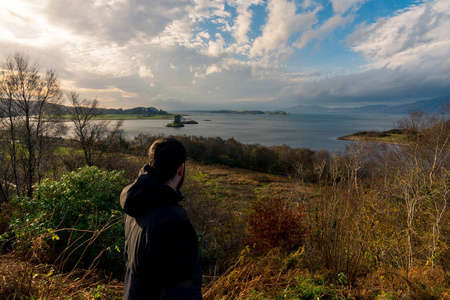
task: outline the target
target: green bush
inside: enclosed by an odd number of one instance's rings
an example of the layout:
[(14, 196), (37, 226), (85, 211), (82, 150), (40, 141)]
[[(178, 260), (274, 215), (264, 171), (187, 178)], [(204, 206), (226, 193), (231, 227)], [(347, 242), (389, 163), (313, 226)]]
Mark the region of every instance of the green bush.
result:
[(277, 297), (277, 299), (326, 299), (342, 299), (337, 296), (335, 291), (320, 277), (313, 278), (307, 277), (297, 277), (293, 280), (295, 280), (297, 284), (285, 289), (283, 292), (282, 297)]
[(19, 206), (21, 214), (16, 216), (11, 226), (17, 241), (16, 248), (27, 254), (32, 254), (35, 258), (56, 264), (65, 269), (78, 267), (87, 268), (98, 266), (109, 273), (123, 273), (122, 249), (123, 245), (123, 219), (119, 201), (120, 192), (127, 182), (122, 172), (113, 171), (109, 172), (100, 170), (96, 167), (84, 167), (77, 171), (66, 173), (57, 181), (46, 179), (37, 186), (32, 198), (23, 198), (15, 199), (15, 203)]

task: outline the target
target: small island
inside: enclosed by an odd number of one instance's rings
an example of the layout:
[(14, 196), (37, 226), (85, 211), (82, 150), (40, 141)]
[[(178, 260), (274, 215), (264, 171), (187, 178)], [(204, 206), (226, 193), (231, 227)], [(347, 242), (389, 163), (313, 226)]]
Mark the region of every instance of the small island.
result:
[(275, 111), (265, 112), (269, 115), (288, 115), (287, 113), (283, 111), (277, 111), (279, 110)]
[(165, 125), (167, 126), (164, 127), (171, 127), (173, 128), (184, 127), (184, 124), (180, 123), (177, 123), (171, 122)]
[(172, 127), (176, 128), (180, 127), (184, 127), (185, 124), (189, 124), (190, 125), (194, 124), (198, 124), (198, 122), (194, 120), (186, 120), (182, 121), (181, 118), (182, 118), (181, 115), (174, 115), (174, 120), (166, 125), (166, 127)]
[(185, 124), (190, 124), (190, 125), (194, 124), (198, 124), (198, 122), (194, 120), (186, 120), (188, 121), (183, 121), (180, 123)]

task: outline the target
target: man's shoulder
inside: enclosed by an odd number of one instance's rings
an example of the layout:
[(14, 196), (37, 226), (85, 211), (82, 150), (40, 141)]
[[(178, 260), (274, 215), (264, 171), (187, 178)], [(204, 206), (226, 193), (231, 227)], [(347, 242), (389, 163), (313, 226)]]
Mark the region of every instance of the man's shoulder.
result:
[(160, 225), (167, 223), (190, 223), (190, 220), (186, 212), (183, 207), (177, 204), (170, 204), (168, 205), (164, 205), (158, 206), (154, 208), (148, 212), (137, 219), (138, 222), (143, 221), (147, 223), (152, 223)]

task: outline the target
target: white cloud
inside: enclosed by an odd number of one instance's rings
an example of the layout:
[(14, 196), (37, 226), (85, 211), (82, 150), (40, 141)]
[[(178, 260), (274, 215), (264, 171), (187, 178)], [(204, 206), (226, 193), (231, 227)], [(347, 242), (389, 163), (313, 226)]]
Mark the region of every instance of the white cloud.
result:
[(232, 29), (230, 25), (228, 20), (223, 18), (212, 19), (211, 22), (213, 24), (217, 24), (217, 30), (221, 31), (225, 33), (228, 33), (232, 31)]
[(262, 36), (258, 37), (255, 41), (251, 50), (251, 56), (262, 56), (265, 52), (268, 53), (284, 48), (288, 39), (295, 29), (296, 19), (296, 9), (295, 2), (292, 2), (284, 0), (275, 1), (273, 0), (269, 0), (267, 8), (268, 12), (268, 17), (267, 22), (263, 30)]
[(145, 78), (154, 78), (154, 76), (151, 70), (151, 69), (146, 66), (141, 66), (139, 67), (139, 71), (138, 73), (140, 77)]
[(236, 11), (238, 15), (235, 19), (233, 29), (232, 27), (233, 36), (238, 44), (244, 44), (248, 42), (248, 37), (247, 35), (249, 31), (252, 20), (252, 13), (249, 9), (251, 5), (259, 5), (263, 0), (235, 0), (233, 4), (237, 7)]
[(305, 9), (310, 7), (314, 5), (314, 1), (312, 0), (304, 0), (301, 5), (302, 5), (303, 9), (304, 7)]
[(334, 15), (325, 22), (324, 23), (320, 28), (321, 33), (322, 32), (326, 32), (327, 33), (332, 32), (339, 27), (340, 27), (350, 22), (353, 18), (353, 16), (342, 17), (341, 15)]
[(216, 65), (212, 65), (208, 67), (206, 71), (206, 75), (211, 75), (209, 74), (217, 73), (221, 72), (221, 68), (220, 68)]
[(372, 63), (367, 67), (380, 68), (387, 66), (393, 68), (400, 66), (411, 69), (419, 67), (436, 67), (450, 55), (450, 2), (446, 0), (438, 0), (433, 2), (429, 2), (419, 5), (415, 5), (390, 18), (385, 18), (380, 20), (376, 23), (364, 26), (357, 30), (350, 42), (353, 44), (352, 49), (365, 57)]
[(181, 45), (186, 46), (192, 46), (193, 30), (195, 26), (194, 20), (186, 19), (178, 19), (180, 20), (175, 20), (169, 24), (167, 26), (163, 32), (152, 40), (152, 43), (165, 46)]
[(113, 96), (119, 94), (121, 97), (126, 98), (132, 98), (140, 96), (136, 93), (130, 92), (119, 88), (115, 86), (107, 86), (103, 88), (81, 88), (77, 87), (76, 91), (82, 94), (90, 94), (102, 101), (111, 101), (110, 99), (115, 97)]
[(140, 35), (144, 35), (152, 38), (159, 35), (172, 21), (183, 19), (192, 5), (191, 1), (183, 0), (162, 1), (154, 0), (138, 0), (130, 1), (126, 0), (114, 1), (101, 1), (79, 0), (75, 1), (63, 0), (44, 0), (39, 2), (35, 12), (48, 20), (53, 27), (63, 28), (69, 31), (74, 35), (79, 35), (94, 38), (98, 41), (105, 41), (112, 42), (123, 45)]
[(253, 57), (261, 56), (265, 55), (266, 57), (273, 55), (278, 56), (288, 52), (287, 45), (289, 39), (300, 31), (311, 27), (315, 20), (316, 13), (321, 8), (317, 8), (313, 11), (302, 14), (296, 14), (296, 4), (287, 0), (269, 0), (267, 7), (268, 11), (268, 18), (263, 31), (262, 35), (256, 38), (250, 51), (250, 56)]
[(360, 5), (367, 0), (331, 0), (333, 7), (334, 11), (339, 14), (343, 14), (353, 7)]
[(206, 40), (209, 40), (211, 37), (209, 33), (205, 31), (203, 31), (199, 33), (198, 32), (197, 36)]
[(229, 13), (225, 11), (224, 7), (225, 3), (225, 0), (193, 0), (194, 5), (192, 9), (191, 9), (189, 13), (189, 17), (193, 19), (198, 20), (208, 19), (214, 16), (223, 17), (229, 17)]
[(208, 56), (217, 57), (223, 53), (224, 52), (224, 48), (225, 42), (222, 36), (218, 33), (216, 35), (216, 41), (209, 41), (207, 51)]
[[(318, 29), (310, 29), (304, 32), (303, 33), (299, 41), (293, 44), (294, 47), (301, 49), (305, 47), (311, 40), (325, 37), (326, 36), (331, 33), (338, 28), (345, 25), (354, 19), (352, 15), (350, 15), (343, 17), (340, 15), (334, 15), (323, 23)], [(317, 8), (320, 9), (322, 8)]]
[(304, 48), (310, 41), (314, 39), (319, 35), (319, 31), (310, 29), (304, 32), (303, 33), (300, 40), (292, 45), (300, 49)]

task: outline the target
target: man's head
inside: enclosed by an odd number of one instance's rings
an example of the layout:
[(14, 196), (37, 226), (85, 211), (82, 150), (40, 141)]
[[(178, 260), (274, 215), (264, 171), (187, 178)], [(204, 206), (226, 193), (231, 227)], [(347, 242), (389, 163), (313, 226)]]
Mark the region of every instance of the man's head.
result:
[[(149, 165), (151, 169), (151, 174), (158, 180), (162, 182), (167, 183), (177, 177), (181, 177), (176, 184), (178, 190), (182, 183), (182, 180), (184, 176), (184, 165), (187, 153), (185, 148), (181, 142), (173, 138), (160, 138), (153, 143), (148, 152), (149, 158)], [(181, 176), (179, 175), (181, 166)]]

